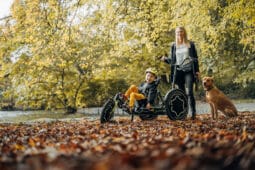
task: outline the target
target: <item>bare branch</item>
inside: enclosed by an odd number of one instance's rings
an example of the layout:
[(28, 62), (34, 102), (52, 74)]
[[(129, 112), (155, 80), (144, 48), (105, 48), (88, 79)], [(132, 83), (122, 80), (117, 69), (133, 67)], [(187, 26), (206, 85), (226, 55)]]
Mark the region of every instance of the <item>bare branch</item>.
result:
[(0, 21), (5, 20), (13, 17), (10, 15), (8, 16), (6, 16), (2, 18), (0, 18)]

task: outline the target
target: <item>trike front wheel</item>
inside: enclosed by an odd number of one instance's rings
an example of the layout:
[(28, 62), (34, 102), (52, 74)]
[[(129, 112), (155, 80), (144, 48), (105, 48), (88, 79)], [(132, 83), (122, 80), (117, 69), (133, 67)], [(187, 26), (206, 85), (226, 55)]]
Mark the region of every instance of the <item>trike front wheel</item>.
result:
[(108, 99), (104, 105), (103, 105), (100, 118), (100, 122), (103, 123), (109, 122), (114, 116), (114, 112), (115, 102), (112, 98), (110, 99)]

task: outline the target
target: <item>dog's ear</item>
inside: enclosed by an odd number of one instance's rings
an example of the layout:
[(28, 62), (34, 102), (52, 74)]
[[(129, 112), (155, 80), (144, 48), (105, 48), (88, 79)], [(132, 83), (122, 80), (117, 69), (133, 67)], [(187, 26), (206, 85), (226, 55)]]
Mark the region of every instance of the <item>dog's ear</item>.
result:
[(210, 77), (205, 76), (204, 78), (203, 76), (203, 81), (205, 81)]
[(211, 81), (214, 82), (214, 77), (211, 77)]

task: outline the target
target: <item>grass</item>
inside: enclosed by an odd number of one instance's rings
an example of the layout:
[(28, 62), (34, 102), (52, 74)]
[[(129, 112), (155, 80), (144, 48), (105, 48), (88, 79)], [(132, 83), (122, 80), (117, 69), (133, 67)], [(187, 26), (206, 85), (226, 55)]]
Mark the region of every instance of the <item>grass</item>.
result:
[(237, 100), (232, 100), (236, 103), (255, 103), (255, 99), (239, 99)]

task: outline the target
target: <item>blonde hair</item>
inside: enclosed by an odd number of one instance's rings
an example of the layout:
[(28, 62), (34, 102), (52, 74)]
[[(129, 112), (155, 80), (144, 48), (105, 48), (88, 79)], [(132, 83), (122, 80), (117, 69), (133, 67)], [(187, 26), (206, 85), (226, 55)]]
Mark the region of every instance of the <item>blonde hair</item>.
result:
[[(183, 43), (189, 47), (190, 47), (190, 43), (187, 37), (187, 33), (185, 28), (182, 26), (178, 26), (177, 28), (176, 26), (175, 32), (176, 34), (177, 29), (179, 29), (183, 31), (184, 32)], [(179, 46), (180, 45), (177, 38), (177, 35), (175, 35), (175, 38), (176, 46)]]

